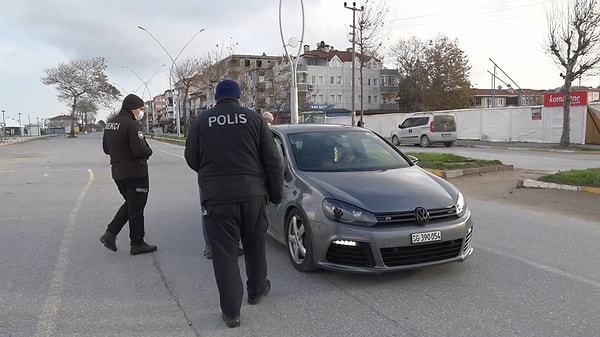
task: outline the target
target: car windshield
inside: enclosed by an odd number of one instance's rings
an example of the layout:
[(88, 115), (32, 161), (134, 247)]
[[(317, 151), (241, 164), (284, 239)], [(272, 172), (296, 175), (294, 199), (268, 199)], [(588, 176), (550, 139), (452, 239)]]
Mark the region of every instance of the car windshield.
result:
[(318, 172), (353, 171), (360, 171), (383, 170), (407, 167), (411, 164), (391, 146), (372, 132), (364, 131), (341, 131), (311, 132), (289, 134), (289, 140), (292, 145), (292, 152), (299, 170)]

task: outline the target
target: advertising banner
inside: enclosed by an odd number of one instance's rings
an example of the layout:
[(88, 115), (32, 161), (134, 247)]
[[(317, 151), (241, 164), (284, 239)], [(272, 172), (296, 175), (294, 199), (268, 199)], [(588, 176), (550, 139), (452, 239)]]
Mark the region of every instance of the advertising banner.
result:
[[(544, 107), (558, 107), (563, 105), (563, 93), (560, 92), (556, 93), (548, 93), (544, 95)], [(581, 92), (572, 92), (570, 97), (572, 106), (581, 105), (587, 105), (587, 92), (583, 91)]]

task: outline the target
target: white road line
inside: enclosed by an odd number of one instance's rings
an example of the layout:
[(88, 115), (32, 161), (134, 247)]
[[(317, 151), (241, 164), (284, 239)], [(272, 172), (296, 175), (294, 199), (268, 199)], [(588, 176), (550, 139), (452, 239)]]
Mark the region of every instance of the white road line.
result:
[(473, 245), (478, 249), (482, 249), (508, 258), (513, 259), (526, 264), (535, 268), (541, 269), (566, 278), (592, 286), (596, 288), (600, 288), (600, 282), (590, 279), (584, 277), (579, 275), (564, 271), (521, 257), (501, 251), (488, 247), (477, 244)]
[(73, 209), (70, 214), (68, 222), (64, 232), (62, 241), (59, 247), (59, 251), (54, 272), (49, 285), (47, 298), (39, 316), (37, 326), (37, 332), (36, 336), (53, 336), (56, 331), (56, 325), (55, 323), (56, 315), (62, 303), (62, 294), (64, 286), (65, 277), (67, 272), (69, 261), (69, 255), (73, 233), (76, 222), (77, 216), (87, 191), (94, 179), (94, 174), (92, 170), (88, 168), (89, 178), (86, 184), (81, 191)]
[(172, 156), (180, 158), (185, 159), (184, 156), (183, 156), (169, 152), (165, 150), (160, 149), (159, 151)]

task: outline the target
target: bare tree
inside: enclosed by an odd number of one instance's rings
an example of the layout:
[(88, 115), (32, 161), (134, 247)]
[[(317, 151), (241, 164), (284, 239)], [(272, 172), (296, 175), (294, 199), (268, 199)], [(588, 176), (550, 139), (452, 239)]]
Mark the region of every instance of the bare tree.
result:
[(82, 126), (82, 130), (87, 130), (90, 124), (94, 123), (96, 114), (98, 110), (97, 104), (94, 102), (86, 98), (82, 98), (77, 102), (76, 109), (77, 119)]
[(546, 47), (546, 51), (564, 71), (560, 75), (564, 80), (563, 91), (563, 127), (560, 142), (560, 147), (566, 147), (570, 145), (570, 100), (572, 83), (575, 79), (580, 78), (599, 64), (600, 60), (600, 8), (598, 0), (571, 0), (563, 10), (552, 10), (547, 13), (548, 27), (548, 39)]
[(104, 72), (106, 69), (105, 59), (101, 57), (88, 60), (82, 59), (74, 60), (68, 63), (59, 63), (58, 68), (47, 69), (44, 71), (46, 75), (40, 80), (46, 85), (55, 85), (58, 92), (57, 100), (68, 103), (71, 108), (72, 123), (71, 128), (70, 137), (75, 137), (75, 129), (74, 120), (76, 120), (76, 108), (79, 99), (85, 98), (93, 102), (106, 103), (118, 99), (119, 92), (115, 87), (108, 83), (108, 79)]
[(190, 90), (194, 85), (202, 69), (201, 60), (197, 57), (191, 56), (178, 63), (177, 66), (173, 68), (173, 72), (172, 76), (175, 81), (175, 86), (181, 94), (180, 97), (183, 97), (183, 101), (180, 107), (183, 107), (184, 111), (184, 115), (183, 132), (186, 136), (189, 129), (191, 111), (188, 111), (187, 103)]
[(389, 34), (389, 30), (386, 31), (384, 21), (389, 10), (385, 0), (376, 6), (371, 0), (367, 0), (364, 5), (364, 10), (360, 12), (358, 22), (358, 37), (355, 42), (358, 47), (359, 55), (360, 95), (360, 117), (361, 125), (363, 122), (364, 100), (364, 69), (367, 62), (373, 58), (383, 61), (383, 55), (381, 51), (382, 46)]

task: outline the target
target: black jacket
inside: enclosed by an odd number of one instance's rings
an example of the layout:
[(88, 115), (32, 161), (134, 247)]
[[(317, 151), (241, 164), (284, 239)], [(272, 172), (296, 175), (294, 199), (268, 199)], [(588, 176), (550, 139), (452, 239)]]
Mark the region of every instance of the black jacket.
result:
[(252, 110), (241, 107), (235, 99), (225, 99), (218, 102), (216, 106), (200, 114), (192, 124), (189, 131), (185, 149), (185, 158), (189, 167), (198, 173), (198, 182), (201, 190), (202, 204), (209, 203), (213, 204), (246, 201), (262, 198), (266, 198), (275, 204), (281, 202), (283, 185), (283, 171), (281, 159), (268, 126), (260, 114)]
[(107, 122), (104, 131), (102, 143), (104, 152), (110, 156), (111, 169), (113, 179), (119, 179), (135, 177), (143, 177), (148, 176), (148, 169), (147, 160), (152, 154), (152, 150), (149, 146), (141, 129), (139, 122), (135, 120), (133, 113), (128, 110), (122, 109), (119, 114), (114, 117)]

